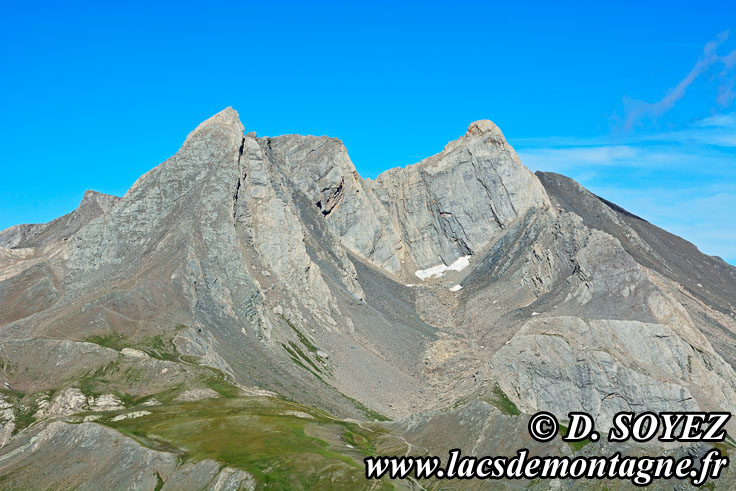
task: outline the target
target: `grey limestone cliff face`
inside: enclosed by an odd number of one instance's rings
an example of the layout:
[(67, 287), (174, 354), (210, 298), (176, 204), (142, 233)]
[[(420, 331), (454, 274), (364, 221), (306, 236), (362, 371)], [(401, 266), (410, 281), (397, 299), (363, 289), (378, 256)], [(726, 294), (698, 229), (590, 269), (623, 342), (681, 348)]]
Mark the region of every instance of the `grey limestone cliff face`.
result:
[(426, 269), (441, 263), (449, 265), (462, 256), (476, 254), (489, 244), (491, 238), (510, 223), (523, 215), (532, 207), (549, 209), (549, 201), (543, 188), (530, 171), (524, 166), (497, 126), (490, 121), (484, 120), (471, 124), (465, 136), (448, 144), (440, 153), (408, 167), (392, 169), (378, 176), (371, 186), (398, 226), (402, 239), (408, 250), (408, 259), (419, 269)]
[(268, 139), (266, 143), (280, 169), (321, 211), (330, 227), (348, 249), (390, 273), (412, 272), (441, 264), (450, 265), (460, 257), (479, 252), (498, 231), (533, 207), (549, 208), (549, 200), (539, 181), (523, 165), (496, 125), (486, 120), (473, 123), (463, 137), (448, 144), (442, 152), (411, 166), (389, 170), (378, 176), (375, 181), (365, 180), (357, 173), (342, 143), (336, 139), (291, 135)]

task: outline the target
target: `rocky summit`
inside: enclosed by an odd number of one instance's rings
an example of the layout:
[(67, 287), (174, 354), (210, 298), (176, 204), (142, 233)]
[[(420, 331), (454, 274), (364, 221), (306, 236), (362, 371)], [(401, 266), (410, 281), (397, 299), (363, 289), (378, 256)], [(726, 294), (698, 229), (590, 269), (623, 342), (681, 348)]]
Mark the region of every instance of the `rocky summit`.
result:
[[(366, 480), (363, 459), (372, 455), (444, 455), (453, 447), (471, 455), (512, 455), (522, 447), (537, 455), (699, 455), (710, 448), (701, 444), (589, 442), (583, 445), (532, 441), (527, 429), (530, 414), (548, 410), (564, 422), (569, 412), (585, 411), (605, 430), (619, 411), (735, 411), (736, 399), (736, 269), (557, 174), (529, 172), (494, 122), (479, 120), (437, 154), (408, 167), (390, 169), (373, 180), (360, 177), (340, 139), (293, 135), (266, 137), (246, 132), (237, 112), (229, 107), (196, 127), (173, 156), (138, 179), (122, 199), (88, 191), (78, 209), (45, 225), (17, 225), (0, 233), (0, 489), (282, 489), (443, 488), (447, 481)], [(464, 488), (577, 487), (579, 481), (483, 481), (463, 482)], [(728, 469), (716, 485), (736, 486)], [(588, 486), (620, 486), (621, 482), (591, 481)], [(658, 480), (653, 486), (670, 490), (676, 483)], [(725, 454), (734, 449), (731, 438), (719, 445)]]

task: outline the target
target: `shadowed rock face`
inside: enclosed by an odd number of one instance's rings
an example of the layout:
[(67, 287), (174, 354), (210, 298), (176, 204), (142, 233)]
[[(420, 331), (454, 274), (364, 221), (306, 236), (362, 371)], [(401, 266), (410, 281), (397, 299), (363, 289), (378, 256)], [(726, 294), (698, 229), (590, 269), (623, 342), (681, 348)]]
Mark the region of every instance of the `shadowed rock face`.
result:
[[(18, 484), (33, 479), (29, 473), (53, 468), (55, 451), (40, 444), (70, 437), (91, 441), (100, 453), (122, 439), (133, 462), (148, 473), (119, 475), (119, 479), (190, 488), (199, 483), (252, 486), (264, 477), (247, 459), (221, 470), (205, 462), (229, 463), (211, 447), (200, 448), (204, 461), (182, 472), (173, 456), (199, 444), (176, 432), (160, 442), (147, 425), (126, 427), (123, 421), (154, 417), (152, 408), (215, 404), (228, 397), (235, 406), (282, 396), (346, 419), (375, 420), (384, 415), (399, 421), (380, 430), (396, 433), (399, 443), (417, 439), (431, 451), (447, 429), (475, 417), (478, 431), (457, 431), (455, 447), (501, 449), (489, 433), (495, 424), (522, 432), (526, 421), (515, 413), (588, 411), (599, 419), (601, 428), (620, 410), (733, 410), (735, 406), (736, 271), (722, 261), (702, 255), (693, 246), (596, 197), (563, 176), (530, 173), (492, 121), (477, 121), (440, 153), (411, 166), (388, 170), (373, 180), (364, 180), (356, 171), (343, 144), (334, 138), (292, 135), (265, 138), (246, 133), (237, 113), (229, 107), (196, 127), (178, 153), (140, 178), (122, 199), (88, 192), (78, 210), (46, 225), (18, 225), (0, 233), (0, 382), (6, 384), (0, 400), (0, 473)], [(326, 420), (310, 429), (321, 438), (338, 427)], [(108, 468), (101, 465), (88, 475), (104, 486)], [(95, 418), (73, 427), (63, 421), (90, 413)], [(154, 451), (123, 436), (135, 429)], [(290, 410), (291, 417), (302, 418), (305, 412)]]
[(538, 172), (537, 175), (555, 204), (580, 216), (588, 227), (604, 231), (619, 240), (622, 246), (638, 263), (675, 282), (679, 298), (691, 317), (719, 354), (733, 366), (736, 361), (736, 338), (731, 321), (736, 317), (736, 270), (720, 258), (701, 254), (694, 245), (647, 222), (616, 205), (590, 193), (573, 180), (559, 174)]

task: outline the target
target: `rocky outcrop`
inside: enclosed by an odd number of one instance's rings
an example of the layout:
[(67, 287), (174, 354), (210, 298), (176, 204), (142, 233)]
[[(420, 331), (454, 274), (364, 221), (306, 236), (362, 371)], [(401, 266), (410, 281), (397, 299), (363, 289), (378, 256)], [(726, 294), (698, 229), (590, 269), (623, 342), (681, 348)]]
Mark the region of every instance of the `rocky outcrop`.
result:
[(90, 422), (73, 424), (57, 421), (39, 428), (17, 440), (0, 455), (0, 475), (4, 476), (5, 486), (24, 488), (29, 482), (40, 488), (56, 487), (62, 485), (80, 489), (118, 489), (123, 482), (126, 488), (145, 489), (201, 489), (216, 490), (239, 489), (255, 489), (255, 482), (252, 476), (241, 470), (225, 467), (211, 459), (178, 466), (176, 455), (147, 448), (112, 429)]
[(45, 224), (31, 224), (17, 225), (0, 232), (0, 247), (11, 248), (25, 248), (40, 247), (69, 238), (93, 219), (106, 214), (121, 198), (87, 190), (78, 208), (71, 213)]
[(650, 275), (668, 279), (660, 282), (669, 290), (688, 311), (692, 320), (712, 344), (717, 353), (734, 367), (736, 363), (736, 270), (719, 258), (701, 254), (694, 245), (589, 192), (572, 179), (555, 173), (538, 172), (537, 175), (557, 207), (570, 211), (581, 217), (586, 226), (600, 230), (618, 239), (625, 251), (638, 263), (650, 271)]
[(490, 240), (493, 235), (532, 207), (549, 208), (549, 201), (540, 183), (523, 165), (496, 125), (486, 120), (472, 123), (464, 137), (448, 144), (441, 153), (406, 168), (396, 168), (383, 173), (374, 181), (362, 179), (355, 170), (342, 143), (336, 139), (290, 135), (265, 140), (279, 168), (292, 182), (324, 215), (331, 229), (340, 237), (343, 244), (353, 252), (391, 273), (398, 274), (405, 268), (411, 273), (441, 264), (450, 265), (460, 257), (480, 251)]
[(58, 394), (56, 394), (47, 410), (43, 410), (43, 414), (36, 413), (36, 417), (54, 417), (71, 415), (83, 412), (94, 411), (112, 411), (124, 408), (122, 403), (118, 397), (113, 394), (102, 394), (98, 396), (87, 396), (78, 388), (69, 388)]
[(274, 138), (261, 139), (279, 171), (287, 177), (294, 188), (298, 189), (324, 217), (329, 227), (349, 250), (392, 273), (398, 273), (402, 270), (401, 261), (404, 255), (402, 239), (394, 221), (380, 202), (368, 183), (357, 173), (342, 142), (334, 138), (288, 135)]
[(616, 413), (622, 411), (691, 411), (730, 408), (736, 404), (736, 378), (732, 370), (712, 349), (690, 344), (665, 325), (615, 320), (586, 320), (570, 317), (538, 317), (527, 322), (517, 334), (493, 356), (491, 363), (500, 375), (501, 387), (516, 400), (523, 411), (529, 413), (547, 410), (565, 417), (569, 411), (583, 410), (595, 417), (602, 429), (607, 430)]
[(488, 120), (472, 123), (464, 137), (450, 143), (438, 154), (408, 167), (392, 169), (378, 176), (371, 186), (381, 202), (391, 215), (408, 250), (408, 258), (416, 268), (421, 270), (440, 264), (450, 265), (461, 256), (477, 254), (490, 242), (494, 235), (533, 207), (549, 209), (549, 201), (540, 183), (522, 164), (511, 146), (507, 143), (498, 127)]
[(13, 406), (4, 396), (0, 396), (0, 448), (4, 447), (9, 441), (15, 430), (15, 415), (13, 410)]

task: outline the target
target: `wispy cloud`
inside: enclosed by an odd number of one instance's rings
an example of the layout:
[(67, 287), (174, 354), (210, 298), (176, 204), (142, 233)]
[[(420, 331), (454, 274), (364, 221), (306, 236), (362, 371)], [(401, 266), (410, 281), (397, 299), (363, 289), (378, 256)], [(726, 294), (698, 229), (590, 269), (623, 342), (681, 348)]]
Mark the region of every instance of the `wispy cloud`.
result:
[(574, 171), (579, 170), (594, 171), (603, 167), (640, 168), (660, 171), (663, 167), (670, 172), (715, 173), (736, 179), (736, 113), (711, 116), (698, 120), (681, 129), (668, 131), (621, 136), (601, 136), (587, 139), (558, 137), (517, 139), (512, 141), (527, 165), (538, 170)]
[(631, 137), (632, 141), (645, 142), (673, 142), (690, 145), (695, 144), (729, 148), (736, 148), (736, 113), (714, 115), (697, 121), (691, 125), (682, 129), (635, 136)]
[(719, 256), (736, 265), (736, 230), (733, 213), (736, 208), (736, 193), (733, 188), (726, 185), (714, 185), (704, 184), (699, 186), (675, 188), (653, 184), (644, 191), (604, 185), (596, 187), (594, 192), (616, 203), (625, 203), (624, 207), (665, 229), (694, 243), (703, 253)]
[(724, 67), (719, 76), (721, 83), (719, 86), (717, 101), (718, 104), (723, 107), (728, 107), (734, 99), (734, 92), (733, 92), (735, 80), (732, 73), (736, 64), (736, 48), (727, 55), (722, 58), (722, 60)]
[[(576, 147), (606, 147), (624, 145), (635, 143), (667, 143), (674, 142), (682, 144), (698, 144), (722, 147), (736, 147), (736, 112), (720, 114), (715, 114), (695, 121), (681, 128), (663, 131), (604, 135), (586, 138), (553, 136), (549, 137), (536, 137), (516, 138), (511, 142), (516, 146), (527, 148)], [(616, 154), (609, 152), (610, 156)]]
[[(736, 112), (728, 112), (727, 108), (736, 100), (736, 49), (726, 49), (729, 35), (726, 30), (705, 45), (701, 55), (686, 75), (658, 101), (652, 103), (624, 96), (623, 120), (618, 119), (610, 134), (587, 138), (550, 137), (517, 139), (512, 141), (524, 163), (533, 170), (558, 172), (574, 179), (593, 192), (694, 243), (705, 253), (721, 256), (736, 266)], [(677, 124), (671, 114), (665, 117), (686, 95), (688, 90), (700, 76), (707, 82), (691, 88), (691, 93), (700, 103), (700, 114), (690, 114), (690, 123)], [(677, 117), (688, 116), (678, 107)], [(682, 105), (690, 110), (693, 105)]]
[(703, 118), (679, 130), (637, 135), (599, 137), (588, 139), (555, 137), (551, 138), (532, 138), (512, 141), (524, 163), (533, 170), (558, 172), (573, 178), (595, 193), (694, 243), (705, 253), (720, 256), (736, 265), (736, 150), (736, 112)]
[(722, 69), (717, 77), (719, 81), (716, 102), (723, 107), (728, 107), (734, 99), (733, 89), (734, 85), (733, 69), (736, 62), (736, 48), (723, 56), (717, 53), (718, 48), (728, 39), (728, 31), (720, 33), (714, 40), (707, 43), (703, 49), (703, 53), (685, 77), (676, 85), (668, 91), (666, 95), (656, 102), (647, 102), (626, 96), (623, 101), (625, 114), (623, 126), (624, 131), (629, 131), (645, 120), (655, 120), (672, 109), (678, 101), (684, 97), (689, 86), (701, 75), (715, 65), (722, 64)]

